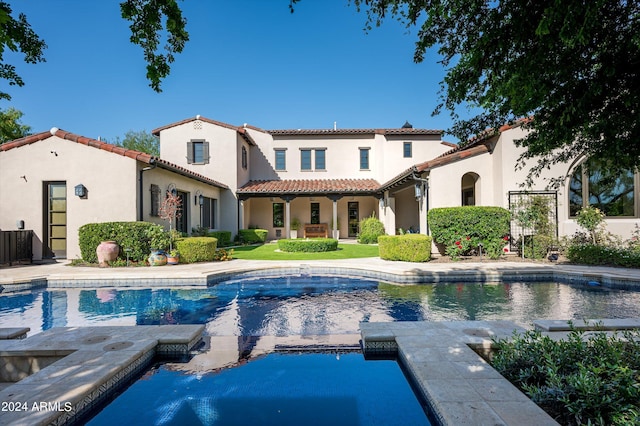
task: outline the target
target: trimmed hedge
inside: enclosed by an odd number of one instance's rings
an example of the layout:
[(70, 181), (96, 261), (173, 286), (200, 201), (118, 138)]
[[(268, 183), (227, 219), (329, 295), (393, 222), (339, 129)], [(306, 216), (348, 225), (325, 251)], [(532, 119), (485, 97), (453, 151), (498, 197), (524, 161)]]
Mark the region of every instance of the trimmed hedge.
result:
[(421, 234), (406, 234), (404, 235), (395, 235), (391, 236), (385, 235), (378, 237), (378, 241), (380, 258), (386, 260), (417, 262), (425, 262), (430, 260), (431, 256), (432, 237)]
[(212, 237), (217, 239), (217, 246), (220, 247), (225, 247), (231, 245), (231, 239), (232, 233), (229, 231), (210, 231), (205, 235), (208, 237)]
[(189, 237), (191, 238), (186, 238), (176, 241), (175, 245), (180, 254), (180, 263), (189, 263), (211, 261), (215, 260), (216, 258), (217, 239), (212, 237)]
[(268, 231), (263, 229), (242, 229), (238, 231), (238, 233), (241, 242), (250, 244), (255, 243), (264, 243), (268, 234)]
[(463, 206), (461, 207), (434, 208), (429, 211), (428, 218), (432, 236), (436, 244), (444, 246), (446, 254), (454, 258), (460, 255), (465, 255), (482, 243), (483, 251), (492, 259), (499, 258), (503, 253), (503, 248), (508, 242), (508, 237), (510, 230), (510, 221), (511, 215), (509, 211), (500, 207), (480, 206)]
[(281, 251), (286, 252), (321, 252), (336, 251), (338, 246), (338, 240), (330, 238), (311, 238), (309, 239), (282, 239), (278, 240), (278, 246)]
[(385, 234), (384, 224), (380, 220), (375, 217), (371, 216), (362, 220), (360, 223), (360, 232), (358, 238), (358, 242), (362, 244), (374, 244), (378, 242), (378, 237)]
[(103, 241), (115, 241), (120, 247), (119, 259), (125, 259), (127, 255), (124, 249), (129, 249), (128, 254), (130, 261), (141, 262), (147, 259), (152, 248), (159, 249), (167, 249), (169, 245), (169, 236), (161, 225), (144, 222), (105, 222), (103, 223), (90, 223), (79, 227), (79, 244), (82, 260), (91, 263), (97, 263), (96, 247)]

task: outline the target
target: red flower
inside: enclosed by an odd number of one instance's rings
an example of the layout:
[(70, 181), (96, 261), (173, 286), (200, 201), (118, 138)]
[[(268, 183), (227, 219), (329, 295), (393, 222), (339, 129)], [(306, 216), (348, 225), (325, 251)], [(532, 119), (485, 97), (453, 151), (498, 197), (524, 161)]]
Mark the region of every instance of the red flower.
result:
[(509, 252), (509, 249), (505, 247), (504, 249), (503, 249), (505, 253)]
[(503, 239), (503, 240), (508, 241), (509, 240), (509, 236), (505, 236)]
[(460, 241), (456, 241), (455, 243), (457, 246), (461, 246), (461, 242)]
[(470, 237), (468, 236), (465, 238), (468, 240), (470, 240)]

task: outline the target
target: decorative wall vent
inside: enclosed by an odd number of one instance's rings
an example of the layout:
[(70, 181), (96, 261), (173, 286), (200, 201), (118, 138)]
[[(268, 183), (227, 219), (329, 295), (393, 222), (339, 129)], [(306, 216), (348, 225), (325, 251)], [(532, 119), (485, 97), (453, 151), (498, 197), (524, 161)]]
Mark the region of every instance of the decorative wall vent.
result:
[(195, 120), (193, 123), (193, 129), (196, 130), (201, 130), (202, 128), (202, 124), (203, 124), (201, 120)]

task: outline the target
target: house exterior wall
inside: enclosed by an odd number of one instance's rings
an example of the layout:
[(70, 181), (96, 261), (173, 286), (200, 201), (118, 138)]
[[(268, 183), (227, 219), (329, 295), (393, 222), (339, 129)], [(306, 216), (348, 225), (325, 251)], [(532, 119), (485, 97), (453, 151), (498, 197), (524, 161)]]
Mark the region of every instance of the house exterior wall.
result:
[[(54, 136), (43, 141), (0, 152), (0, 230), (16, 230), (16, 220), (24, 220), (26, 229), (31, 229), (35, 232), (34, 249), (34, 260), (40, 260), (43, 256), (43, 246), (46, 196), (44, 192), (44, 182), (53, 181), (66, 181), (66, 220), (67, 258), (71, 259), (80, 257), (78, 242), (78, 229), (86, 223), (112, 221), (136, 221), (136, 160), (66, 140)], [(74, 195), (74, 186), (82, 183), (89, 191), (85, 200)]]

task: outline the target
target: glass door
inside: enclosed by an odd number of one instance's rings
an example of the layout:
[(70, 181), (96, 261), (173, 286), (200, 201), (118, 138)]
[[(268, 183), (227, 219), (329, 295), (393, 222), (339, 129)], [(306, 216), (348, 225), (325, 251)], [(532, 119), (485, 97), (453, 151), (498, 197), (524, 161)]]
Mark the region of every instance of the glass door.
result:
[(359, 202), (348, 202), (348, 237), (354, 238), (358, 236), (359, 230)]
[(45, 182), (45, 213), (44, 217), (45, 221), (44, 232), (45, 232), (44, 241), (47, 244), (43, 251), (43, 257), (47, 257), (66, 258), (67, 245), (66, 244), (66, 216), (67, 212), (66, 197), (66, 182)]
[(181, 201), (180, 208), (180, 215), (176, 218), (175, 229), (179, 232), (188, 233), (188, 216), (189, 212), (188, 209), (190, 196), (186, 192), (178, 191), (177, 194)]

